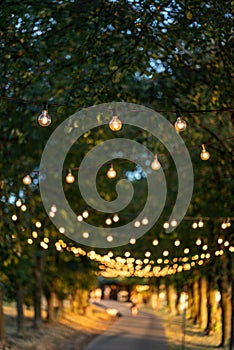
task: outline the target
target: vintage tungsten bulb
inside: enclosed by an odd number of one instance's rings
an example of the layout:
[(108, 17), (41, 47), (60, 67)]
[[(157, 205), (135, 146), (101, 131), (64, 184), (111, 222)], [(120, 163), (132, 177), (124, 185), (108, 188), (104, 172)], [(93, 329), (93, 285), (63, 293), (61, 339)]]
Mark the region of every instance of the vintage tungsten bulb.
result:
[(158, 160), (157, 155), (155, 155), (154, 158), (153, 162), (151, 164), (151, 168), (154, 170), (159, 170), (161, 167), (161, 165), (159, 161)]
[(196, 223), (195, 221), (192, 225), (192, 228), (195, 229), (198, 227), (197, 221)]
[(23, 179), (23, 183), (26, 185), (30, 185), (32, 181), (31, 177), (29, 176), (31, 175), (26, 175)]
[(204, 223), (201, 218), (198, 223), (198, 227), (201, 228), (204, 226)]
[(210, 154), (206, 149), (204, 144), (202, 144), (202, 151), (200, 155), (200, 156), (202, 160), (208, 160), (210, 158)]
[(122, 123), (121, 121), (116, 114), (114, 110), (113, 113), (111, 121), (109, 122), (109, 126), (112, 131), (119, 131), (122, 127)]
[(113, 169), (113, 165), (111, 165), (107, 173), (107, 177), (111, 179), (116, 177), (117, 174), (114, 168)]
[(48, 115), (48, 110), (47, 103), (44, 103), (44, 106), (42, 112), (38, 117), (38, 122), (40, 126), (45, 127), (50, 125), (51, 123), (51, 118), (49, 114)]
[(170, 226), (171, 225), (167, 222), (166, 221), (163, 225), (164, 230), (165, 229), (168, 229)]
[(68, 171), (68, 173), (66, 177), (66, 182), (70, 184), (74, 182), (75, 180), (74, 175), (73, 177), (72, 173), (70, 168)]
[(178, 111), (176, 111), (177, 120), (176, 121), (174, 125), (177, 132), (178, 131), (180, 132), (185, 130), (187, 125), (185, 121), (182, 117)]

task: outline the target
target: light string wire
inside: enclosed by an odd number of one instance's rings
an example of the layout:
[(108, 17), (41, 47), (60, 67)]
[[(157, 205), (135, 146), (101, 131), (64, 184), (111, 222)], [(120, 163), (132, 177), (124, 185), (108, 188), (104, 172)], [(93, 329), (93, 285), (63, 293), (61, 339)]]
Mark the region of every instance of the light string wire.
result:
[[(63, 171), (67, 171), (71, 170), (72, 171), (76, 171), (80, 169), (80, 167), (70, 167), (71, 166), (63, 168)], [(197, 145), (195, 146), (187, 147), (188, 150), (201, 149), (201, 145), (197, 146)], [(25, 173), (29, 174), (38, 174), (41, 172), (38, 170), (31, 170)], [(221, 142), (233, 140), (234, 138), (234, 136), (230, 136), (224, 139), (220, 140)], [(164, 157), (170, 155), (169, 151), (168, 153), (157, 153), (157, 156), (162, 157)], [(209, 146), (209, 147), (214, 145), (218, 143), (216, 142), (207, 142), (206, 141), (205, 146)], [(104, 167), (110, 166), (110, 162), (105, 164), (102, 166)], [(127, 160), (124, 160), (124, 162), (127, 162)], [(118, 163), (121, 163), (121, 161), (118, 161)], [(179, 154), (179, 151), (178, 152)], [(56, 169), (55, 170), (56, 172)]]
[[(43, 105), (44, 101), (27, 100), (18, 98), (10, 97), (0, 96), (0, 99), (6, 101), (13, 102), (21, 104), (36, 105)], [(226, 107), (228, 108), (220, 109), (208, 109), (192, 110), (180, 109), (181, 112), (186, 113), (206, 113), (227, 112), (234, 112), (234, 108), (232, 107)], [(72, 104), (66, 103), (68, 104), (63, 103), (59, 103), (47, 101), (48, 107), (65, 107), (80, 108), (81, 106), (77, 104)], [(158, 109), (160, 110), (155, 110), (155, 112), (164, 113), (176, 113), (176, 109), (177, 111), (179, 109), (177, 108), (173, 110), (164, 110)], [(135, 109), (137, 110), (132, 110), (132, 112), (143, 112), (140, 110)]]

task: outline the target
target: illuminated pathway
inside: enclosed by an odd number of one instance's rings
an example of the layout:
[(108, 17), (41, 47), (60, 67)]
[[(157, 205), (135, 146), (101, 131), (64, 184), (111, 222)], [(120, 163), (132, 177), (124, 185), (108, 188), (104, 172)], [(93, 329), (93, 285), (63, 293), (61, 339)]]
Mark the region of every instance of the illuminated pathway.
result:
[(167, 349), (164, 331), (160, 318), (152, 314), (146, 312), (140, 311), (136, 318), (131, 315), (129, 303), (120, 303), (113, 301), (102, 301), (103, 306), (118, 309), (122, 316), (105, 332), (101, 335), (95, 338), (84, 350), (144, 350), (142, 349), (151, 350), (165, 350)]

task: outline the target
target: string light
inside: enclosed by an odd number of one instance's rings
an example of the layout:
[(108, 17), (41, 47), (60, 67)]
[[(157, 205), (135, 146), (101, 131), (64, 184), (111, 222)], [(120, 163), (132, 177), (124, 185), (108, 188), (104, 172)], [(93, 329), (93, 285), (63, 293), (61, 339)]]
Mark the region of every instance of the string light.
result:
[(68, 173), (66, 177), (66, 182), (70, 184), (73, 183), (74, 183), (75, 179), (73, 175), (72, 176), (71, 168), (70, 170), (69, 168)]
[(38, 122), (40, 126), (45, 127), (50, 125), (51, 123), (51, 118), (49, 114), (48, 113), (48, 106), (46, 102), (44, 102), (44, 106), (42, 112), (38, 117)]
[(113, 113), (111, 121), (109, 122), (109, 126), (112, 131), (119, 131), (122, 127), (122, 123), (121, 121), (116, 114), (116, 113), (114, 110)]
[(112, 163), (107, 173), (107, 177), (111, 179), (115, 178), (117, 174), (114, 168), (113, 167)]
[(179, 111), (176, 111), (176, 115), (177, 119), (174, 125), (176, 130), (176, 131), (181, 132), (185, 130), (187, 126), (186, 122), (185, 121), (180, 114)]
[(161, 167), (161, 165), (159, 161), (158, 160), (157, 154), (156, 156), (155, 154), (153, 162), (151, 164), (151, 168), (154, 170), (159, 170)]
[(201, 218), (198, 223), (198, 227), (201, 228), (204, 226), (204, 223)]
[(202, 151), (200, 155), (201, 159), (204, 160), (204, 161), (209, 159), (210, 158), (210, 154), (206, 149), (204, 144), (202, 144)]
[(32, 181), (31, 177), (29, 176), (31, 175), (26, 175), (23, 179), (23, 183), (26, 185), (30, 185)]

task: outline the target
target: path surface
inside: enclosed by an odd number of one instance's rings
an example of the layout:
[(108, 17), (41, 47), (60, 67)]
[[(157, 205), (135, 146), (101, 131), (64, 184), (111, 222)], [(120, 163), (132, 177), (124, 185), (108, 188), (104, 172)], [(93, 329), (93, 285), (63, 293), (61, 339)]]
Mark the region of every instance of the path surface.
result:
[(118, 309), (122, 316), (105, 332), (101, 335), (95, 338), (84, 350), (145, 350), (167, 350), (166, 339), (162, 323), (160, 318), (153, 314), (141, 311), (139, 313), (136, 317), (132, 317), (130, 310), (130, 303), (123, 303), (112, 301), (101, 301), (101, 303), (104, 307)]

